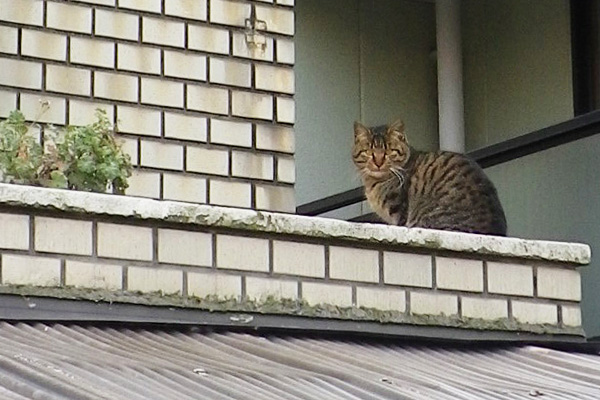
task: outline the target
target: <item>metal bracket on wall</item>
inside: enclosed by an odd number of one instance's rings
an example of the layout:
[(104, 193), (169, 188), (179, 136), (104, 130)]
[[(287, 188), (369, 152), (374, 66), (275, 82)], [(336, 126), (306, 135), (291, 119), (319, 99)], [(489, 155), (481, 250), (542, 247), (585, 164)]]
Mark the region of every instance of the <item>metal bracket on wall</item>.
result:
[(245, 19), (245, 38), (247, 46), (252, 50), (258, 50), (264, 52), (267, 45), (266, 36), (259, 31), (264, 31), (267, 29), (267, 25), (266, 21), (257, 19), (256, 12), (256, 8), (253, 3), (251, 10), (250, 17)]

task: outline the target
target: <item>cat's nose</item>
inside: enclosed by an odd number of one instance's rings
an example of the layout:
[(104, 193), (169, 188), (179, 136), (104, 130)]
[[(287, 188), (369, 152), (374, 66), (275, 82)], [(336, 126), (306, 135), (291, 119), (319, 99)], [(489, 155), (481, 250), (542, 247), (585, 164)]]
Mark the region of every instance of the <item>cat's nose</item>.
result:
[(374, 164), (378, 167), (380, 167), (382, 166), (384, 162), (384, 158), (385, 154), (384, 152), (374, 152), (373, 155), (373, 160)]

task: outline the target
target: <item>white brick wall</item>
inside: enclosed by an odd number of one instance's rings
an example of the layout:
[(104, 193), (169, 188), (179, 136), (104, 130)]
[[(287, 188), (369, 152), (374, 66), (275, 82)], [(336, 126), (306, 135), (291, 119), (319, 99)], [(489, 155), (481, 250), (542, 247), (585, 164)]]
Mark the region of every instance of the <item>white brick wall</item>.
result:
[(155, 292), (159, 291), (165, 294), (181, 294), (183, 283), (183, 271), (175, 269), (162, 269), (147, 267), (133, 267), (128, 267), (127, 274), (127, 287), (129, 291), (138, 291), (144, 293)]
[(216, 119), (211, 119), (211, 142), (216, 143), (237, 146), (250, 147), (252, 143), (252, 124), (244, 122), (228, 121)]
[(142, 38), (143, 42), (166, 45), (167, 46), (180, 47), (184, 47), (184, 33), (185, 25), (181, 22), (173, 22), (157, 18), (144, 17), (142, 24), (143, 28), (142, 33)]
[(357, 287), (357, 307), (374, 308), (380, 310), (388, 310), (400, 312), (405, 312), (406, 308), (406, 293), (402, 290), (396, 290), (367, 287)]
[(211, 266), (213, 257), (212, 252), (212, 238), (210, 234), (206, 233), (167, 229), (158, 229), (158, 261), (168, 263), (199, 266)]
[[(95, 118), (95, 111), (99, 108), (106, 111), (110, 121), (113, 121), (114, 117), (114, 106), (106, 104), (83, 101), (71, 99), (69, 102), (69, 119), (68, 123), (71, 125), (86, 125), (94, 122)], [(51, 109), (55, 106), (52, 100)]]
[(180, 78), (204, 81), (207, 79), (207, 60), (205, 55), (192, 55), (187, 53), (183, 53), (175, 51), (164, 51), (164, 71), (166, 76)]
[(161, 0), (119, 0), (119, 5), (121, 8), (125, 8), (144, 11), (157, 13), (161, 13)]
[(195, 147), (187, 146), (187, 169), (188, 171), (227, 176), (229, 171), (229, 152), (226, 150)]
[(14, 249), (25, 250), (29, 248), (29, 215), (9, 214), (2, 213), (0, 216), (0, 226), (6, 227), (0, 230), (0, 248), (5, 249)]
[(139, 72), (151, 74), (160, 74), (161, 70), (161, 51), (156, 48), (146, 46), (142, 46), (130, 44), (117, 43), (118, 59), (117, 68), (122, 70)]
[(234, 56), (252, 59), (267, 61), (273, 61), (273, 55), (274, 41), (271, 37), (266, 37), (266, 48), (263, 50), (248, 47), (246, 43), (246, 38), (244, 33), (237, 32), (233, 32), (233, 47), (232, 51)]
[(188, 294), (196, 297), (203, 298), (209, 296), (215, 296), (221, 298), (240, 298), (241, 294), (242, 280), (241, 276), (233, 275), (229, 275), (218, 273), (206, 273), (192, 272), (188, 274)]
[(295, 64), (295, 49), (294, 42), (291, 40), (282, 39), (278, 39), (276, 44), (277, 52), (277, 61), (281, 63), (288, 64)]
[(294, 213), (296, 208), (294, 189), (290, 187), (267, 185), (256, 185), (256, 208), (263, 210), (270, 210), (290, 213)]
[(139, 24), (139, 19), (136, 15), (99, 9), (96, 9), (95, 14), (95, 34), (99, 36), (105, 36), (115, 38), (130, 40), (138, 40)]
[(138, 95), (138, 80), (136, 77), (129, 75), (97, 71), (94, 75), (94, 94), (96, 97), (114, 100), (133, 102), (137, 101)]
[(115, 67), (115, 60), (114, 43), (110, 41), (100, 40), (95, 40), (77, 37), (72, 37), (70, 40), (70, 59), (72, 63), (111, 68)]
[(184, 89), (184, 85), (181, 83), (149, 78), (142, 78), (141, 83), (141, 97), (142, 103), (172, 107), (183, 107), (184, 97), (183, 98)]
[[(22, 30), (21, 49), (21, 54), (28, 56), (49, 59), (62, 61), (66, 61), (67, 47), (67, 37), (63, 35), (25, 29), (24, 29)], [(15, 45), (16, 43), (16, 36), (15, 38)]]
[(160, 174), (155, 172), (146, 172), (135, 169), (132, 174), (132, 175), (128, 180), (129, 186), (126, 190), (127, 195), (155, 198), (160, 198)]
[(277, 162), (277, 181), (293, 184), (295, 181), (295, 163), (293, 157), (278, 157)]
[(125, 106), (117, 106), (117, 125), (119, 132), (126, 133), (130, 133), (147, 136), (160, 136), (161, 134), (162, 115), (159, 111), (141, 108)]
[(488, 274), (488, 292), (493, 293), (510, 294), (514, 295), (533, 296), (533, 270), (531, 266), (494, 262), (487, 262)]
[(343, 247), (331, 246), (329, 249), (329, 273), (331, 278), (356, 281), (369, 282), (379, 282), (379, 267), (378, 256), (378, 251)]
[(295, 120), (295, 104), (294, 100), (290, 98), (278, 97), (277, 100), (277, 122), (294, 124)]
[(16, 93), (8, 92), (10, 91), (0, 90), (0, 117), (8, 117), (11, 111), (13, 111), (16, 107), (17, 101), (17, 97)]
[(232, 172), (233, 176), (243, 177), (266, 180), (271, 180), (274, 178), (273, 157), (269, 155), (258, 155), (246, 152), (234, 151), (232, 153)]
[(16, 2), (13, 0), (0, 0), (0, 10), (2, 10), (2, 20), (23, 24), (36, 25), (41, 26), (43, 23), (43, 0), (23, 0)]
[(229, 94), (227, 89), (214, 87), (187, 85), (187, 107), (194, 110), (218, 114), (227, 114), (229, 106)]
[(579, 305), (573, 306), (561, 305), (562, 316), (562, 320), (564, 325), (573, 327), (574, 326), (576, 327), (581, 326), (582, 323), (581, 310)]
[(209, 204), (247, 208), (251, 206), (251, 184), (243, 182), (224, 181), (211, 179), (209, 183), (210, 197)]
[(512, 303), (512, 313), (514, 318), (519, 322), (535, 324), (556, 324), (558, 320), (557, 306), (553, 304), (548, 304), (532, 302), (520, 301), (513, 300)]
[(293, 11), (265, 6), (256, 6), (257, 19), (266, 21), (268, 31), (289, 35), (294, 35), (294, 15)]
[(127, 138), (119, 137), (119, 141), (121, 144), (121, 148), (124, 153), (130, 156), (130, 160), (133, 165), (139, 165), (138, 152), (138, 138)]
[(343, 307), (352, 307), (352, 288), (348, 286), (324, 283), (310, 282), (302, 282), (302, 299), (306, 301), (309, 305), (328, 304)]
[(195, 0), (191, 1), (187, 0), (165, 0), (165, 14), (175, 16), (197, 20), (206, 21), (207, 17), (207, 0)]
[(141, 142), (141, 158), (140, 162), (142, 166), (171, 170), (183, 170), (183, 147), (175, 144), (168, 144), (161, 142), (142, 140)]
[(46, 65), (46, 89), (50, 91), (79, 95), (89, 95), (91, 92), (91, 72), (87, 70), (83, 69), (51, 65)]
[(217, 268), (231, 269), (253, 271), (269, 271), (269, 248), (268, 241), (264, 239), (251, 238), (225, 235), (217, 235), (217, 252), (216, 256), (217, 264)]
[(5, 26), (0, 26), (0, 52), (16, 54), (18, 50), (18, 29), (13, 27)]
[(210, 7), (210, 21), (214, 23), (238, 26), (244, 26), (245, 20), (250, 14), (250, 4), (225, 0), (211, 0)]
[(577, 301), (581, 301), (581, 286), (580, 273), (572, 269), (561, 269), (554, 267), (539, 267), (537, 270), (537, 278), (538, 296), (541, 297)]
[(440, 257), (436, 257), (436, 275), (437, 287), (445, 289), (450, 289), (475, 292), (483, 292), (483, 263), (479, 260), (473, 260), (454, 258)]
[[(20, 110), (26, 115), (40, 115), (37, 121), (40, 123), (65, 124), (66, 106), (66, 102), (64, 98), (44, 95), (22, 93), (20, 101)], [(51, 107), (45, 112), (41, 114), (41, 102), (48, 101)]]
[(100, 264), (67, 260), (65, 268), (65, 285), (84, 288), (112, 290), (118, 290), (122, 289), (123, 269), (121, 265), (107, 264)]
[(52, 287), (60, 285), (60, 260), (57, 259), (15, 255), (2, 255), (2, 284), (42, 286), (47, 286)]
[(214, 28), (202, 26), (188, 25), (188, 45), (190, 49), (205, 51), (210, 53), (229, 54), (229, 38), (230, 34), (228, 30), (224, 29)]
[(413, 254), (389, 252), (384, 252), (384, 282), (388, 284), (423, 287), (432, 287), (432, 257), (428, 255)]
[(0, 84), (9, 86), (13, 86), (40, 90), (42, 81), (42, 64), (34, 62), (9, 59), (0, 58), (0, 70), (2, 70), (2, 74), (0, 74)]
[(279, 126), (258, 124), (256, 127), (256, 144), (258, 149), (278, 151), (288, 153), (295, 153), (295, 139), (293, 129)]
[[(233, 298), (262, 302), (277, 299), (301, 300), (310, 305), (325, 305), (337, 316), (336, 307), (351, 309), (341, 310), (344, 317), (369, 318), (369, 314), (355, 308), (372, 308), (387, 312), (381, 316), (419, 324), (431, 320), (434, 324), (460, 322), (462, 326), (479, 326), (472, 319), (491, 321), (501, 319), (521, 330), (530, 331), (528, 324), (550, 324), (546, 328), (571, 334), (581, 326), (581, 313), (574, 270), (558, 264), (514, 258), (510, 263), (487, 262), (491, 268), (490, 283), (501, 269), (519, 275), (521, 267), (537, 276), (538, 289), (528, 300), (520, 294), (489, 293), (469, 290), (483, 280), (483, 262), (471, 258), (465, 261), (456, 251), (454, 257), (394, 252), (394, 247), (377, 241), (357, 239), (359, 243), (343, 242), (346, 229), (353, 232), (356, 227), (332, 225), (341, 231), (325, 243), (316, 231), (319, 222), (296, 217), (276, 218), (264, 213), (257, 221), (244, 212), (219, 210), (190, 224), (179, 219), (207, 212), (206, 207), (195, 209), (174, 204), (135, 200), (134, 210), (118, 208), (118, 220), (111, 216), (112, 203), (107, 196), (106, 207), (101, 210), (80, 213), (79, 218), (41, 215), (34, 208), (14, 214), (8, 210), (0, 214), (4, 229), (0, 236), (0, 283), (21, 291), (21, 285), (57, 287), (71, 286), (92, 289), (148, 293), (157, 291), (178, 296)], [(310, 227), (310, 233), (302, 242), (303, 233), (288, 226), (296, 219), (303, 229)], [(256, 230), (253, 236), (240, 226), (248, 227), (256, 222), (268, 231)], [(161, 172), (164, 181), (181, 175)], [(187, 173), (186, 178), (202, 180), (205, 186), (206, 179)], [(72, 208), (83, 199), (73, 196)], [(461, 277), (465, 282), (457, 283), (451, 273)], [(411, 315), (427, 315), (432, 317), (411, 319)], [(178, 301), (176, 297), (165, 297), (164, 302)], [(436, 253), (440, 249), (428, 250), (420, 248), (423, 252)], [(59, 201), (47, 195), (51, 205)], [(232, 225), (219, 225), (223, 221), (231, 221)], [(411, 251), (410, 245), (397, 250)], [(555, 282), (561, 282), (561, 288), (555, 288)], [(130, 294), (120, 293), (121, 300)], [(28, 192), (41, 190), (29, 187)]]
[(325, 277), (325, 249), (323, 245), (290, 242), (275, 240), (273, 243), (273, 270), (275, 273), (304, 276), (317, 277)]
[(246, 295), (249, 300), (258, 301), (266, 301), (269, 297), (273, 299), (298, 299), (298, 283), (294, 281), (266, 278), (253, 277), (249, 276), (246, 279)]
[[(130, 180), (126, 194), (159, 199), (171, 199), (238, 207), (287, 212), (295, 212), (294, 130), (290, 125), (294, 122), (294, 13), (289, 3), (278, 5), (273, 0), (257, 6), (261, 17), (267, 21), (268, 29), (263, 33), (267, 48), (261, 49), (247, 45), (244, 32), (245, 20), (250, 16), (251, 2), (244, 0), (106, 0), (58, 1), (22, 0), (17, 8), (11, 1), (0, 0), (0, 53), (14, 56), (0, 56), (0, 84), (3, 88), (0, 116), (5, 116), (18, 105), (30, 119), (37, 115), (37, 98), (43, 96), (52, 101), (52, 107), (36, 120), (41, 123), (66, 124), (87, 124), (93, 121), (96, 105), (109, 110), (109, 118), (116, 123), (125, 140), (125, 149), (137, 168)], [(199, 149), (186, 142), (202, 142), (210, 145)], [(144, 136), (160, 137), (160, 141), (139, 140)], [(214, 167), (210, 160), (220, 160)], [(17, 59), (22, 54), (27, 60)]]
[(462, 316), (469, 318), (477, 318), (481, 319), (492, 320), (504, 318), (508, 318), (508, 301), (504, 299), (488, 299), (472, 297), (462, 297)]
[[(152, 231), (150, 228), (108, 223), (98, 223), (97, 229), (98, 243), (98, 255), (101, 257), (111, 257), (132, 260), (142, 260), (147, 261), (152, 260)], [(128, 240), (123, 240), (123, 238), (128, 238)]]
[(220, 84), (246, 87), (250, 87), (251, 79), (251, 65), (248, 63), (211, 57), (210, 62), (210, 82)]
[(457, 296), (449, 294), (418, 292), (410, 292), (410, 308), (412, 314), (431, 315), (443, 315), (448, 316), (458, 314), (458, 301)]
[(81, 221), (58, 218), (35, 217), (35, 250), (42, 252), (46, 252), (67, 254), (92, 255), (92, 223), (89, 221)]
[(92, 9), (88, 7), (78, 6), (72, 4), (52, 2), (46, 2), (47, 13), (46, 17), (47, 19), (46, 23), (48, 27), (60, 30), (71, 31), (81, 33), (91, 33), (92, 27)]
[(260, 89), (278, 92), (293, 94), (295, 90), (295, 86), (293, 70), (289, 68), (285, 68), (266, 65), (255, 65), (256, 83), (256, 87)]
[(165, 137), (184, 140), (206, 142), (207, 138), (207, 119), (203, 117), (196, 117), (188, 115), (169, 113), (165, 113)]
[(177, 174), (163, 174), (163, 195), (164, 199), (196, 203), (207, 203), (207, 183), (206, 179), (197, 177)]
[(247, 92), (233, 91), (232, 94), (232, 111), (233, 115), (243, 117), (272, 120), (273, 115), (273, 99), (271, 95)]

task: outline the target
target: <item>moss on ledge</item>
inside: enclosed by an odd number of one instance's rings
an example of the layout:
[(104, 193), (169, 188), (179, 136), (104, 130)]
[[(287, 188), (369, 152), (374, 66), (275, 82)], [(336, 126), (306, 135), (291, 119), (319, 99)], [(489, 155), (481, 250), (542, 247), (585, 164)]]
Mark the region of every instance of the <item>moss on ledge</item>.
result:
[(146, 293), (65, 287), (48, 288), (50, 287), (18, 286), (0, 286), (0, 294), (15, 294), (27, 297), (43, 297), (111, 303), (120, 303), (162, 307), (173, 307), (202, 310), (212, 312), (238, 312), (277, 315), (286, 315), (315, 318), (377, 322), (381, 323), (447, 327), (477, 330), (524, 332), (539, 334), (553, 334), (585, 336), (581, 327), (562, 327), (546, 324), (527, 324), (507, 319), (488, 320), (451, 316), (414, 315), (393, 311), (384, 311), (372, 308), (340, 307), (324, 304), (313, 306), (301, 300), (280, 299), (268, 298), (261, 302), (245, 299), (241, 301), (231, 298), (220, 298), (213, 296), (202, 298), (181, 296), (176, 294)]
[(313, 239), (329, 239), (367, 244), (377, 246), (404, 246), (417, 249), (441, 250), (482, 256), (486, 255), (510, 258), (562, 262), (566, 267), (589, 264), (591, 253), (590, 247), (582, 244), (530, 240), (415, 228), (384, 226), (270, 212), (131, 197), (24, 186), (0, 183), (0, 206), (4, 209), (16, 208), (20, 210), (27, 209), (34, 214), (38, 211), (47, 211), (82, 214), (88, 219), (101, 218), (124, 218), (156, 224), (168, 223), (251, 232), (259, 234), (274, 234), (293, 235)]

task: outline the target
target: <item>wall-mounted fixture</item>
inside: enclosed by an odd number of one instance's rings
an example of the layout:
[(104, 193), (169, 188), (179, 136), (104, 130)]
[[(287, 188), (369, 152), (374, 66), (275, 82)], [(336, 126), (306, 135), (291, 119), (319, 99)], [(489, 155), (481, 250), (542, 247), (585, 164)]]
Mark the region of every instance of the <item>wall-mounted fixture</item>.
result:
[(266, 36), (259, 31), (264, 31), (267, 29), (267, 25), (266, 21), (262, 20), (258, 20), (256, 16), (256, 6), (252, 4), (250, 17), (245, 19), (245, 38), (247, 46), (252, 50), (258, 50), (264, 53), (267, 43)]

